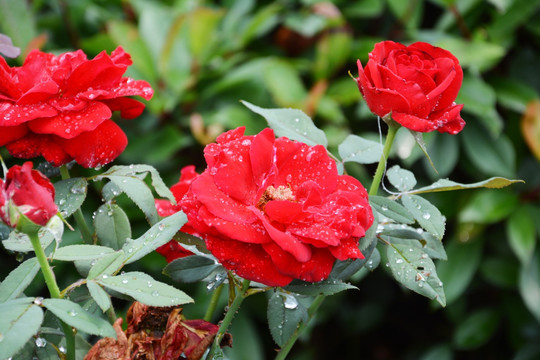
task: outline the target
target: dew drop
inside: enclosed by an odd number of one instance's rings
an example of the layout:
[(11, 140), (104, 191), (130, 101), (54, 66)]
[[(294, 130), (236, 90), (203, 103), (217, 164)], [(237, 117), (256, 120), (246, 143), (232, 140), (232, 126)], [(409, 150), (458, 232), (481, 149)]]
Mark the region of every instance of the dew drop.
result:
[(158, 227), (159, 231), (163, 231), (165, 228), (165, 226), (162, 222)]
[(66, 348), (62, 346), (59, 346), (58, 350), (62, 353), (65, 354), (66, 352)]
[(64, 205), (66, 201), (65, 199), (60, 199), (59, 204), (60, 205)]
[(403, 259), (396, 259), (396, 263), (398, 264), (402, 264), (404, 262)]
[(38, 337), (37, 339), (36, 337), (35, 343), (37, 347), (42, 348), (46, 346), (47, 342), (44, 338)]
[(298, 306), (298, 302), (296, 298), (294, 296), (286, 295), (285, 298), (284, 304), (285, 308), (290, 309), (296, 309)]
[(150, 296), (157, 297), (160, 295), (158, 291), (154, 291), (150, 294), (152, 295)]
[(68, 314), (73, 317), (77, 315), (79, 313), (74, 309), (73, 309), (69, 311)]
[(151, 288), (153, 285), (154, 284), (150, 281), (147, 282), (147, 287)]
[(383, 211), (387, 211), (388, 209), (388, 207), (384, 206), (382, 206), (381, 209)]
[(430, 219), (431, 215), (432, 214), (430, 214), (426, 212), (426, 214), (425, 212), (422, 216), (422, 218), (427, 220)]
[(127, 284), (128, 283), (128, 279), (124, 279), (121, 281), (123, 284)]
[(36, 305), (41, 306), (44, 299), (43, 297), (36, 297), (33, 302)]

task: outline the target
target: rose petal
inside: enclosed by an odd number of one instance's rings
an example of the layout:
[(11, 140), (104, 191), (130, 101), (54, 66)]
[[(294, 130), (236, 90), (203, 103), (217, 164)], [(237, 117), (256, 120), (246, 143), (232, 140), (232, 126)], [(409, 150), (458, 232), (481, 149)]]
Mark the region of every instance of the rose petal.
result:
[(275, 227), (267, 220), (262, 212), (253, 206), (249, 207), (262, 223), (271, 238), (280, 248), (294, 256), (297, 261), (304, 262), (308, 261), (311, 257), (312, 253), (310, 247), (302, 243), (294, 236), (289, 233), (280, 230)]
[(88, 168), (93, 168), (102, 166), (112, 161), (121, 154), (127, 145), (127, 137), (120, 127), (110, 120), (106, 120), (93, 131), (83, 133), (77, 137), (70, 139), (60, 139), (60, 144), (73, 159), (82, 166)]
[(238, 275), (246, 279), (263, 283), (269, 286), (284, 286), (288, 284), (292, 281), (292, 277), (283, 274), (278, 272), (269, 255), (263, 249), (259, 244), (251, 244), (230, 240), (225, 240), (211, 236), (206, 239), (207, 247), (226, 268), (231, 269)]
[(98, 126), (111, 117), (112, 113), (107, 106), (99, 102), (90, 103), (80, 111), (74, 112), (64, 112), (54, 117), (37, 119), (29, 123), (29, 127), (33, 132), (41, 134), (53, 134), (66, 139), (71, 139), (88, 132), (95, 130)]
[(141, 115), (145, 108), (145, 104), (137, 100), (129, 98), (122, 98), (124, 97), (107, 100), (101, 100), (100, 102), (104, 103), (109, 107), (111, 111), (120, 111), (121, 118), (128, 119), (133, 119)]
[(194, 180), (191, 186), (192, 186), (193, 193), (197, 200), (201, 202), (214, 216), (230, 221), (242, 223), (251, 223), (256, 220), (256, 216), (241, 203), (231, 198), (217, 188), (210, 173), (206, 170)]
[[(297, 149), (297, 151), (278, 167), (278, 175), (275, 180), (277, 185), (291, 186), (293, 193), (304, 183), (308, 181), (313, 181), (320, 185), (322, 195), (328, 194), (334, 191), (337, 183), (337, 171), (335, 161), (330, 159), (325, 148), (320, 145), (310, 147), (302, 143)], [(276, 140), (275, 147), (286, 147), (288, 139), (281, 138)]]
[(362, 253), (358, 248), (358, 240), (351, 238), (347, 239), (343, 239), (338, 246), (328, 248), (334, 257), (342, 261), (349, 259), (362, 259), (365, 257)]
[(437, 118), (438, 121), (441, 121), (445, 124), (436, 130), (442, 133), (445, 132), (452, 134), (457, 134), (463, 129), (465, 125), (465, 121), (460, 117), (460, 112), (463, 107), (462, 103), (461, 105), (455, 105), (443, 111), (432, 114), (433, 117)]
[(17, 126), (7, 126), (2, 128), (0, 132), (0, 146), (4, 146), (25, 136), (28, 132), (28, 128), (26, 124), (22, 124)]
[(59, 143), (59, 138), (52, 135), (38, 135), (30, 133), (21, 138), (6, 145), (7, 149), (12, 156), (27, 159), (42, 156), (49, 162), (55, 166), (59, 166), (67, 163), (72, 160), (72, 158)]
[(273, 160), (274, 152), (273, 147), (275, 140), (274, 132), (271, 128), (266, 128), (252, 139), (249, 157), (250, 157), (252, 172), (255, 185), (262, 187), (265, 177), (272, 171), (273, 165)]
[(335, 259), (327, 249), (315, 249), (312, 251), (312, 255), (308, 261), (302, 262), (297, 261), (292, 255), (282, 249), (274, 243), (263, 244), (265, 252), (271, 257), (272, 261), (279, 272), (284, 275), (310, 282), (317, 282), (326, 279), (329, 275), (332, 269)]
[(255, 223), (247, 224), (230, 221), (215, 217), (204, 208), (200, 209), (199, 214), (207, 226), (212, 227), (219, 233), (225, 237), (242, 242), (260, 244), (271, 241), (271, 239), (268, 235), (264, 227), (259, 223)]
[(435, 130), (439, 127), (436, 122), (421, 118), (414, 115), (403, 113), (393, 112), (391, 118), (403, 126), (411, 130), (419, 132), (429, 132)]
[(264, 208), (264, 213), (273, 221), (284, 224), (289, 224), (299, 220), (307, 215), (303, 211), (303, 204), (300, 203), (282, 200), (272, 200), (267, 203)]
[(21, 124), (37, 118), (46, 118), (54, 116), (58, 114), (58, 111), (49, 105), (44, 103), (37, 104), (21, 105), (13, 104), (8, 102), (0, 103), (0, 113), (2, 113), (2, 119), (0, 119), (0, 126), (13, 126)]
[(371, 111), (377, 115), (382, 117), (393, 111), (400, 111), (405, 112), (409, 111), (410, 106), (407, 100), (404, 96), (393, 90), (375, 88), (372, 84), (371, 85), (361, 70), (362, 66), (359, 60), (358, 61), (359, 76), (357, 80), (359, 88), (363, 95), (365, 100)]

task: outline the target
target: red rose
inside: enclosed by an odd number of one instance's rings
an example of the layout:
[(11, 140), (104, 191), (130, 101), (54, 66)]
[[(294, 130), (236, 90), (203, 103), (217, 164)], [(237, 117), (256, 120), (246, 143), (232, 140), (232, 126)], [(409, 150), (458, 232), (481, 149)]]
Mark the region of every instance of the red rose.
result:
[(6, 176), (5, 181), (0, 178), (0, 216), (5, 223), (13, 227), (18, 225), (20, 214), (24, 215), (35, 223), (44, 226), (58, 211), (56, 204), (54, 202), (55, 189), (51, 182), (37, 170), (32, 170), (32, 162), (25, 162), (22, 167), (18, 165), (11, 167)]
[(392, 119), (410, 130), (421, 132), (428, 132), (436, 130), (456, 134), (462, 130), (465, 124), (459, 113), (464, 105), (455, 105), (455, 100), (462, 83), (463, 73), (458, 61), (450, 52), (423, 42), (418, 42), (408, 46), (390, 41), (385, 41), (376, 44), (374, 49), (369, 55), (369, 60), (364, 70), (359, 59), (358, 62), (359, 77), (357, 79), (358, 86), (372, 112), (382, 117), (392, 112)]
[[(178, 204), (179, 203), (187, 191), (192, 182), (198, 174), (196, 173), (194, 165), (184, 167), (181, 171), (181, 175), (178, 183), (172, 186), (171, 190)], [(178, 258), (193, 255), (193, 253), (185, 249), (175, 240), (171, 240), (170, 242), (156, 249), (156, 251), (165, 257), (167, 262), (170, 262)], [(158, 214), (163, 217), (169, 216), (181, 210), (180, 204), (174, 206), (170, 201), (161, 199), (156, 199), (155, 202)], [(182, 231), (192, 234), (193, 230), (187, 224), (182, 227)]]
[(338, 175), (335, 162), (329, 157), (325, 148), (319, 145), (311, 146), (284, 138), (275, 139), (273, 131), (267, 128), (256, 136), (243, 136), (244, 127), (221, 134), (217, 139), (217, 143), (208, 145), (204, 151), (208, 167), (203, 173), (195, 178), (180, 204), (182, 209), (187, 215), (189, 224), (197, 234), (205, 239), (208, 250), (228, 269), (235, 271), (239, 276), (271, 286), (284, 286), (294, 279), (316, 282), (327, 278), (336, 259), (364, 258), (358, 247), (358, 240), (372, 224), (373, 218), (366, 191), (356, 179), (345, 175)]
[(0, 146), (5, 146), (12, 155), (21, 158), (30, 158), (42, 156), (57, 167), (73, 160), (85, 167), (97, 167), (111, 162), (123, 151), (127, 144), (127, 139), (123, 131), (110, 119), (113, 111), (119, 111), (122, 117), (130, 119), (139, 116), (145, 107), (143, 103), (125, 96), (139, 95), (148, 100), (153, 96), (153, 90), (146, 81), (136, 81), (122, 76), (132, 62), (130, 56), (119, 46), (110, 56), (103, 52), (90, 61), (81, 50), (56, 56), (35, 50), (30, 53), (21, 67), (9, 67), (4, 59), (0, 57)]

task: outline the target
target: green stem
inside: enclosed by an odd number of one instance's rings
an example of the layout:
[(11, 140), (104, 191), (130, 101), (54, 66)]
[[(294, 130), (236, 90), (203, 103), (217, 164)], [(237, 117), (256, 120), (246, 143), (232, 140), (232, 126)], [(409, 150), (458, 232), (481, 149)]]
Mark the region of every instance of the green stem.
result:
[[(56, 298), (58, 299), (62, 298), (58, 285), (57, 285), (54, 273), (51, 268), (36, 232), (31, 234), (28, 234), (42, 272), (48, 289), (52, 298)], [(71, 327), (62, 321), (60, 321), (66, 340), (66, 346), (67, 350), (66, 355), (68, 360), (75, 360), (75, 341), (73, 331)]]
[(384, 171), (386, 167), (386, 163), (396, 134), (398, 129), (399, 129), (399, 125), (392, 122), (389, 124), (389, 128), (388, 132), (383, 149), (383, 152), (379, 161), (369, 192), (369, 196), (377, 195), (378, 189), (381, 182)]
[(292, 348), (299, 336), (305, 329), (318, 310), (325, 298), (325, 295), (318, 295), (308, 309), (308, 317), (307, 321), (300, 323), (299, 327), (296, 330), (293, 334), (287, 341), (287, 342), (281, 349), (274, 360), (284, 360)]
[(235, 298), (229, 307), (225, 316), (221, 323), (217, 334), (215, 338), (211, 349), (207, 359), (211, 360), (214, 356), (215, 350), (220, 346), (221, 341), (240, 306), (244, 299), (248, 296), (247, 291), (250, 284), (250, 280), (244, 280), (241, 287), (235, 297)]
[[(79, 208), (73, 214), (79, 230), (82, 236), (85, 243), (89, 244), (93, 244), (93, 237), (91, 232), (83, 216), (81, 208)], [(69, 179), (70, 177), (69, 171), (64, 164), (60, 169), (61, 176), (63, 180)]]
[(223, 287), (223, 283), (221, 283), (214, 292), (212, 296), (206, 312), (203, 319), (206, 321), (210, 322), (212, 318), (218, 303)]

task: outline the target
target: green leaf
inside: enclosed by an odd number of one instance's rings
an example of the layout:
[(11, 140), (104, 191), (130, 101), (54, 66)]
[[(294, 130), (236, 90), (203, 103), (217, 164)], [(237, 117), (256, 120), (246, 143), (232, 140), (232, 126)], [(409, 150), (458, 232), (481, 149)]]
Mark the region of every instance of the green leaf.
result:
[(138, 260), (154, 250), (170, 241), (173, 237), (187, 221), (186, 215), (181, 211), (165, 218), (153, 226), (139, 238), (135, 240), (128, 239), (122, 249), (126, 255), (126, 264), (128, 264)]
[(522, 81), (515, 78), (505, 77), (498, 77), (490, 81), (495, 91), (499, 103), (503, 106), (519, 113), (523, 113), (526, 111), (528, 104), (539, 97), (539, 95), (536, 90)]
[(479, 310), (471, 314), (469, 314), (465, 320), (459, 324), (454, 334), (454, 343), (457, 349), (464, 350), (469, 350), (477, 348), (485, 344), (493, 335), (497, 329), (500, 317), (497, 310), (487, 308), (485, 309)]
[(109, 337), (116, 338), (116, 333), (111, 324), (102, 318), (96, 316), (84, 310), (81, 306), (76, 303), (66, 299), (43, 299), (43, 305), (56, 316), (67, 324), (89, 334), (96, 335), (103, 337)]
[(122, 190), (119, 188), (113, 183), (111, 182), (107, 182), (103, 187), (101, 191), (103, 200), (106, 202), (109, 202), (121, 194), (122, 194)]
[(426, 253), (432, 259), (439, 259), (446, 260), (447, 256), (441, 241), (431, 234), (420, 229), (409, 227), (402, 224), (401, 225), (395, 224), (386, 224), (380, 234), (381, 239), (385, 240), (393, 244), (403, 244), (417, 247)]
[(96, 234), (102, 245), (118, 250), (123, 246), (127, 238), (131, 238), (131, 228), (129, 220), (122, 208), (115, 204), (109, 203), (105, 203), (98, 208), (94, 218), (94, 226), (96, 230)]
[(466, 154), (476, 167), (480, 171), (488, 175), (495, 176), (500, 176), (510, 178), (515, 177), (515, 151), (511, 142), (505, 134), (501, 134), (496, 140), (482, 128), (478, 125), (472, 124), (467, 124), (461, 136)]
[(429, 154), (425, 143), (423, 139), (423, 133), (418, 132), (408, 129), (410, 133), (411, 133), (417, 144), (420, 148), (424, 154), (425, 157), (435, 172), (438, 173), (437, 169), (434, 164)]
[(367, 249), (361, 250), (363, 255), (364, 255), (364, 259), (350, 259), (342, 261), (337, 260), (328, 278), (338, 280), (344, 280), (348, 279), (356, 273), (363, 267), (367, 265), (370, 260), (373, 268), (374, 263), (372, 259), (372, 255), (376, 247), (377, 242), (376, 239), (373, 239)]
[(95, 245), (70, 245), (62, 247), (57, 250), (54, 255), (54, 260), (67, 261), (71, 261), (90, 260), (97, 259), (107, 254), (114, 252), (114, 250), (108, 247)]
[(271, 63), (267, 64), (265, 73), (263, 73), (264, 81), (276, 104), (281, 107), (290, 107), (301, 106), (307, 95), (307, 92), (305, 88), (298, 72), (293, 66), (283, 60), (273, 59)]
[(328, 143), (325, 133), (315, 126), (311, 118), (301, 111), (296, 109), (264, 109), (245, 101), (241, 101), (244, 105), (254, 112), (264, 117), (267, 121), (269, 125), (275, 132), (276, 136), (281, 137), (286, 137), (292, 140), (299, 141), (311, 146), (319, 144), (326, 147)]
[(289, 294), (282, 294), (278, 292), (274, 292), (268, 301), (267, 315), (268, 323), (272, 337), (278, 346), (283, 346), (296, 330), (301, 321), (307, 321), (308, 316), (307, 311), (303, 305), (299, 303), (295, 297)]
[(421, 227), (435, 236), (440, 240), (443, 236), (445, 231), (445, 219), (437, 208), (428, 201), (417, 195), (403, 195), (401, 200), (406, 209), (410, 212)]
[(523, 180), (510, 180), (505, 178), (499, 177), (493, 177), (486, 180), (474, 183), (468, 184), (464, 184), (455, 182), (448, 179), (441, 179), (437, 181), (431, 185), (416, 189), (412, 190), (407, 194), (418, 194), (425, 193), (446, 191), (461, 190), (477, 188), (494, 188), (499, 189), (517, 183), (523, 183)]
[(153, 226), (159, 219), (159, 217), (155, 205), (154, 197), (150, 189), (144, 181), (136, 177), (126, 176), (107, 175), (106, 177), (112, 182), (134, 202), (143, 212), (148, 222)]
[(12, 40), (14, 45), (20, 48), (24, 51), (29, 44), (38, 34), (36, 28), (33, 13), (29, 8), (29, 4), (23, 1), (19, 2), (19, 1), (14, 2), (9, 0), (0, 0), (0, 21), (2, 32), (8, 35)]
[(101, 177), (108, 177), (109, 175), (133, 177), (134, 176), (141, 176), (143, 179), (149, 173), (151, 177), (151, 182), (156, 192), (159, 196), (167, 199), (175, 204), (176, 202), (175, 197), (167, 186), (164, 182), (159, 174), (155, 168), (151, 166), (143, 164), (136, 164), (138, 165), (118, 166), (114, 166), (112, 167), (104, 173), (100, 174)]
[(464, 207), (459, 214), (459, 221), (464, 222), (484, 224), (488, 224), (497, 222), (505, 218), (515, 211), (519, 201), (515, 193), (508, 191), (501, 191), (481, 190), (475, 192)]
[[(323, 80), (331, 78), (332, 75), (346, 63), (351, 52), (352, 36), (346, 32), (328, 32), (318, 40), (316, 44), (316, 56), (313, 71), (317, 80)], [(299, 22), (297, 24), (303, 24)]]
[(186, 283), (196, 282), (202, 280), (212, 273), (212, 272), (220, 267), (214, 260), (203, 256), (193, 255), (182, 258), (178, 258), (171, 262), (163, 269), (163, 273), (176, 281)]
[(446, 300), (442, 282), (437, 275), (434, 263), (425, 252), (416, 247), (403, 244), (392, 244), (387, 247), (387, 256), (389, 266), (395, 279), (409, 289), (414, 291), (431, 299), (435, 299), (444, 307), (446, 304)]
[(448, 261), (437, 262), (438, 272), (440, 279), (444, 282), (447, 302), (447, 304), (450, 304), (461, 296), (470, 283), (476, 272), (481, 260), (482, 242), (478, 240), (462, 243), (455, 240), (447, 244), (446, 249), (448, 257)]
[(521, 268), (519, 280), (519, 290), (522, 298), (530, 312), (531, 312), (538, 322), (540, 322), (540, 251), (537, 249), (530, 262)]
[(103, 289), (102, 287), (92, 280), (88, 280), (86, 284), (90, 294), (94, 300), (104, 313), (112, 306), (110, 297)]
[(104, 275), (97, 280), (98, 284), (115, 291), (129, 296), (140, 302), (150, 306), (172, 306), (186, 304), (194, 301), (187, 294), (171, 286), (153, 279), (147, 275), (137, 272), (129, 272), (115, 276), (110, 276)]
[(434, 132), (433, 137), (429, 142), (427, 149), (434, 164), (436, 164), (437, 172), (432, 171), (433, 167), (425, 157), (424, 159), (424, 167), (429, 176), (438, 178), (446, 176), (451, 173), (457, 164), (459, 159), (459, 141), (457, 137), (453, 135)]
[(378, 162), (382, 154), (383, 145), (377, 142), (365, 139), (359, 136), (350, 134), (338, 147), (339, 154), (343, 161), (344, 162), (355, 162), (363, 164), (369, 164)]
[[(22, 252), (24, 253), (33, 251), (33, 247), (27, 234), (17, 231), (11, 231), (7, 240), (2, 241), (3, 246), (8, 250), (18, 252)], [(40, 240), (41, 248), (46, 249), (55, 239), (52, 233), (47, 231), (43, 226), (38, 232), (38, 236)]]
[(40, 269), (40, 267), (36, 257), (28, 259), (22, 263), (9, 273), (6, 277), (0, 284), (0, 303), (17, 298), (27, 287), (33, 280)]
[(91, 266), (88, 272), (87, 279), (91, 280), (103, 274), (109, 275), (114, 273), (121, 269), (124, 264), (125, 258), (125, 254), (122, 250), (104, 255), (90, 264)]
[(399, 223), (406, 224), (411, 224), (415, 221), (413, 217), (409, 211), (404, 207), (396, 201), (380, 196), (370, 196), (369, 198), (370, 204), (377, 212), (387, 218), (394, 220)]
[(29, 339), (38, 332), (43, 320), (43, 312), (41, 308), (33, 304), (33, 298), (19, 298), (0, 304), (0, 331), (2, 341), (0, 341), (0, 355), (3, 359), (7, 359), (16, 354), (25, 344)]
[(358, 289), (356, 286), (346, 283), (340, 281), (332, 280), (325, 280), (320, 282), (314, 283), (305, 282), (298, 280), (294, 280), (283, 289), (296, 294), (311, 296), (322, 295), (326, 296), (335, 294), (345, 290), (352, 289)]
[(78, 210), (85, 200), (87, 193), (87, 181), (83, 178), (71, 178), (69, 179), (59, 181), (54, 184), (55, 190), (55, 201), (59, 211), (65, 219), (66, 218), (71, 215), (77, 210)]
[(414, 175), (411, 171), (404, 169), (400, 168), (398, 165), (394, 165), (394, 166), (387, 170), (386, 175), (391, 184), (397, 189), (401, 192), (405, 192), (412, 189), (416, 185), (417, 181)]
[(510, 247), (522, 264), (526, 265), (533, 256), (536, 243), (536, 234), (535, 221), (528, 211), (526, 207), (521, 207), (514, 211), (510, 216), (506, 224), (507, 237)]

